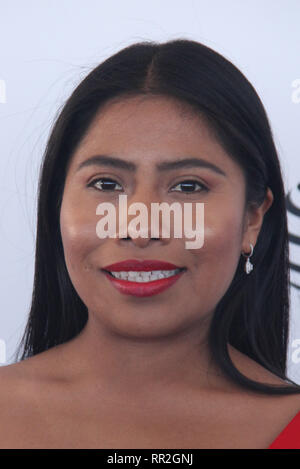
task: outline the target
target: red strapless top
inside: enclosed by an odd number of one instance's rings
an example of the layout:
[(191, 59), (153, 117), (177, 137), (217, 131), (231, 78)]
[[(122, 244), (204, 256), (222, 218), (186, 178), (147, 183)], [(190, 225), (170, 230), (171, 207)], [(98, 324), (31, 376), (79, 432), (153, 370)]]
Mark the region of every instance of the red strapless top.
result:
[(267, 449), (300, 449), (300, 410), (296, 415), (281, 432), (271, 444)]

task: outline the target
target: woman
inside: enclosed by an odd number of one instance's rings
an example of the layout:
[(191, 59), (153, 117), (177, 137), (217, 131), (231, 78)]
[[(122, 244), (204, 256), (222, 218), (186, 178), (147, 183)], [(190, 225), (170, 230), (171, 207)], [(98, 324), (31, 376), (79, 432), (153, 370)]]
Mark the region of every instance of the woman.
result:
[[(48, 142), (40, 174), (34, 287), (30, 315), (23, 339), (21, 361), (1, 368), (1, 447), (50, 448), (267, 448), (300, 410), (300, 387), (286, 377), (286, 358), (289, 320), (288, 271), (288, 246), (285, 198), (279, 162), (265, 110), (253, 87), (236, 67), (213, 50), (194, 41), (179, 39), (160, 44), (149, 42), (134, 44), (110, 57), (87, 76), (68, 99), (53, 128)], [(128, 205), (138, 202), (150, 209), (153, 202), (204, 204), (204, 244), (200, 249), (186, 249), (185, 237), (135, 236), (100, 238), (97, 234), (97, 205), (111, 203), (118, 213), (119, 195), (126, 195)], [(148, 270), (159, 270), (164, 278), (148, 277)]]

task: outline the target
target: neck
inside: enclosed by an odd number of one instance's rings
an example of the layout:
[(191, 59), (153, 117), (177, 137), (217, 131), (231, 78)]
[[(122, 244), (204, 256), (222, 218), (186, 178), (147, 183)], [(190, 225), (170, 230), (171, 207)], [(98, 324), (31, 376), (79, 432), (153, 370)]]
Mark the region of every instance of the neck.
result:
[(183, 386), (196, 385), (200, 388), (208, 390), (212, 387), (224, 387), (225, 379), (221, 372), (212, 361), (207, 341), (207, 335), (209, 323), (207, 319), (183, 331), (168, 335), (151, 337), (137, 337), (121, 335), (104, 327), (93, 313), (89, 312), (89, 317), (87, 323), (81, 333), (67, 344), (66, 351), (68, 363), (72, 362), (72, 372), (78, 379), (90, 382), (106, 383), (109, 389), (126, 393), (131, 392), (143, 392), (158, 387), (173, 385)]

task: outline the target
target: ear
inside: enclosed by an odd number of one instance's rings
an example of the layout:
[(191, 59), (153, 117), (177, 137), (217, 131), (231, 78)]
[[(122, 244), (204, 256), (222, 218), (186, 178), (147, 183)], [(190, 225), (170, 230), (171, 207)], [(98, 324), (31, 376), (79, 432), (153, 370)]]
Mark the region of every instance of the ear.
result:
[(250, 253), (250, 243), (255, 246), (263, 221), (264, 215), (273, 203), (274, 197), (272, 191), (268, 186), (265, 198), (263, 202), (260, 206), (253, 205), (248, 208), (245, 219), (243, 238), (242, 247), (242, 251), (246, 253)]

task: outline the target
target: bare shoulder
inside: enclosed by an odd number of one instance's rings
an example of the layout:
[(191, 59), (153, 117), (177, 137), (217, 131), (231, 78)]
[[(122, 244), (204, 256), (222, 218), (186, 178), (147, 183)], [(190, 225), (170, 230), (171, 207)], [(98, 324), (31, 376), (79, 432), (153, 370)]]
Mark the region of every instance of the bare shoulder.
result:
[(2, 387), (4, 389), (12, 383), (16, 384), (18, 382), (26, 386), (34, 382), (35, 377), (41, 379), (47, 376), (49, 377), (53, 368), (53, 362), (57, 353), (56, 347), (53, 348), (28, 358), (21, 361), (3, 366), (0, 367), (0, 393)]
[(56, 388), (60, 374), (55, 371), (54, 361), (57, 353), (54, 351), (46, 351), (22, 361), (0, 367), (0, 448), (10, 448), (35, 447), (37, 441), (41, 440), (41, 430), (46, 425), (44, 408), (49, 398), (49, 394)]
[(29, 386), (32, 381), (33, 375), (30, 371), (30, 367), (28, 367), (28, 363), (22, 362), (15, 363), (3, 366), (0, 367), (0, 403), (1, 411), (3, 406), (9, 401), (10, 402), (20, 397), (24, 397)]
[[(18, 408), (17, 414), (21, 415), (21, 410), (26, 408), (33, 400), (34, 392), (37, 387), (37, 383), (41, 381), (47, 372), (47, 366), (45, 367), (48, 359), (41, 354), (19, 362), (6, 365), (0, 367), (0, 408), (2, 420), (4, 415), (15, 412)], [(42, 372), (44, 366), (44, 374)]]
[(17, 432), (26, 432), (26, 425), (28, 425), (28, 417), (32, 417), (32, 412), (34, 408), (30, 380), (26, 375), (23, 364), (21, 363), (20, 363), (1, 366), (0, 371), (0, 448), (14, 448), (14, 436), (18, 439)]

